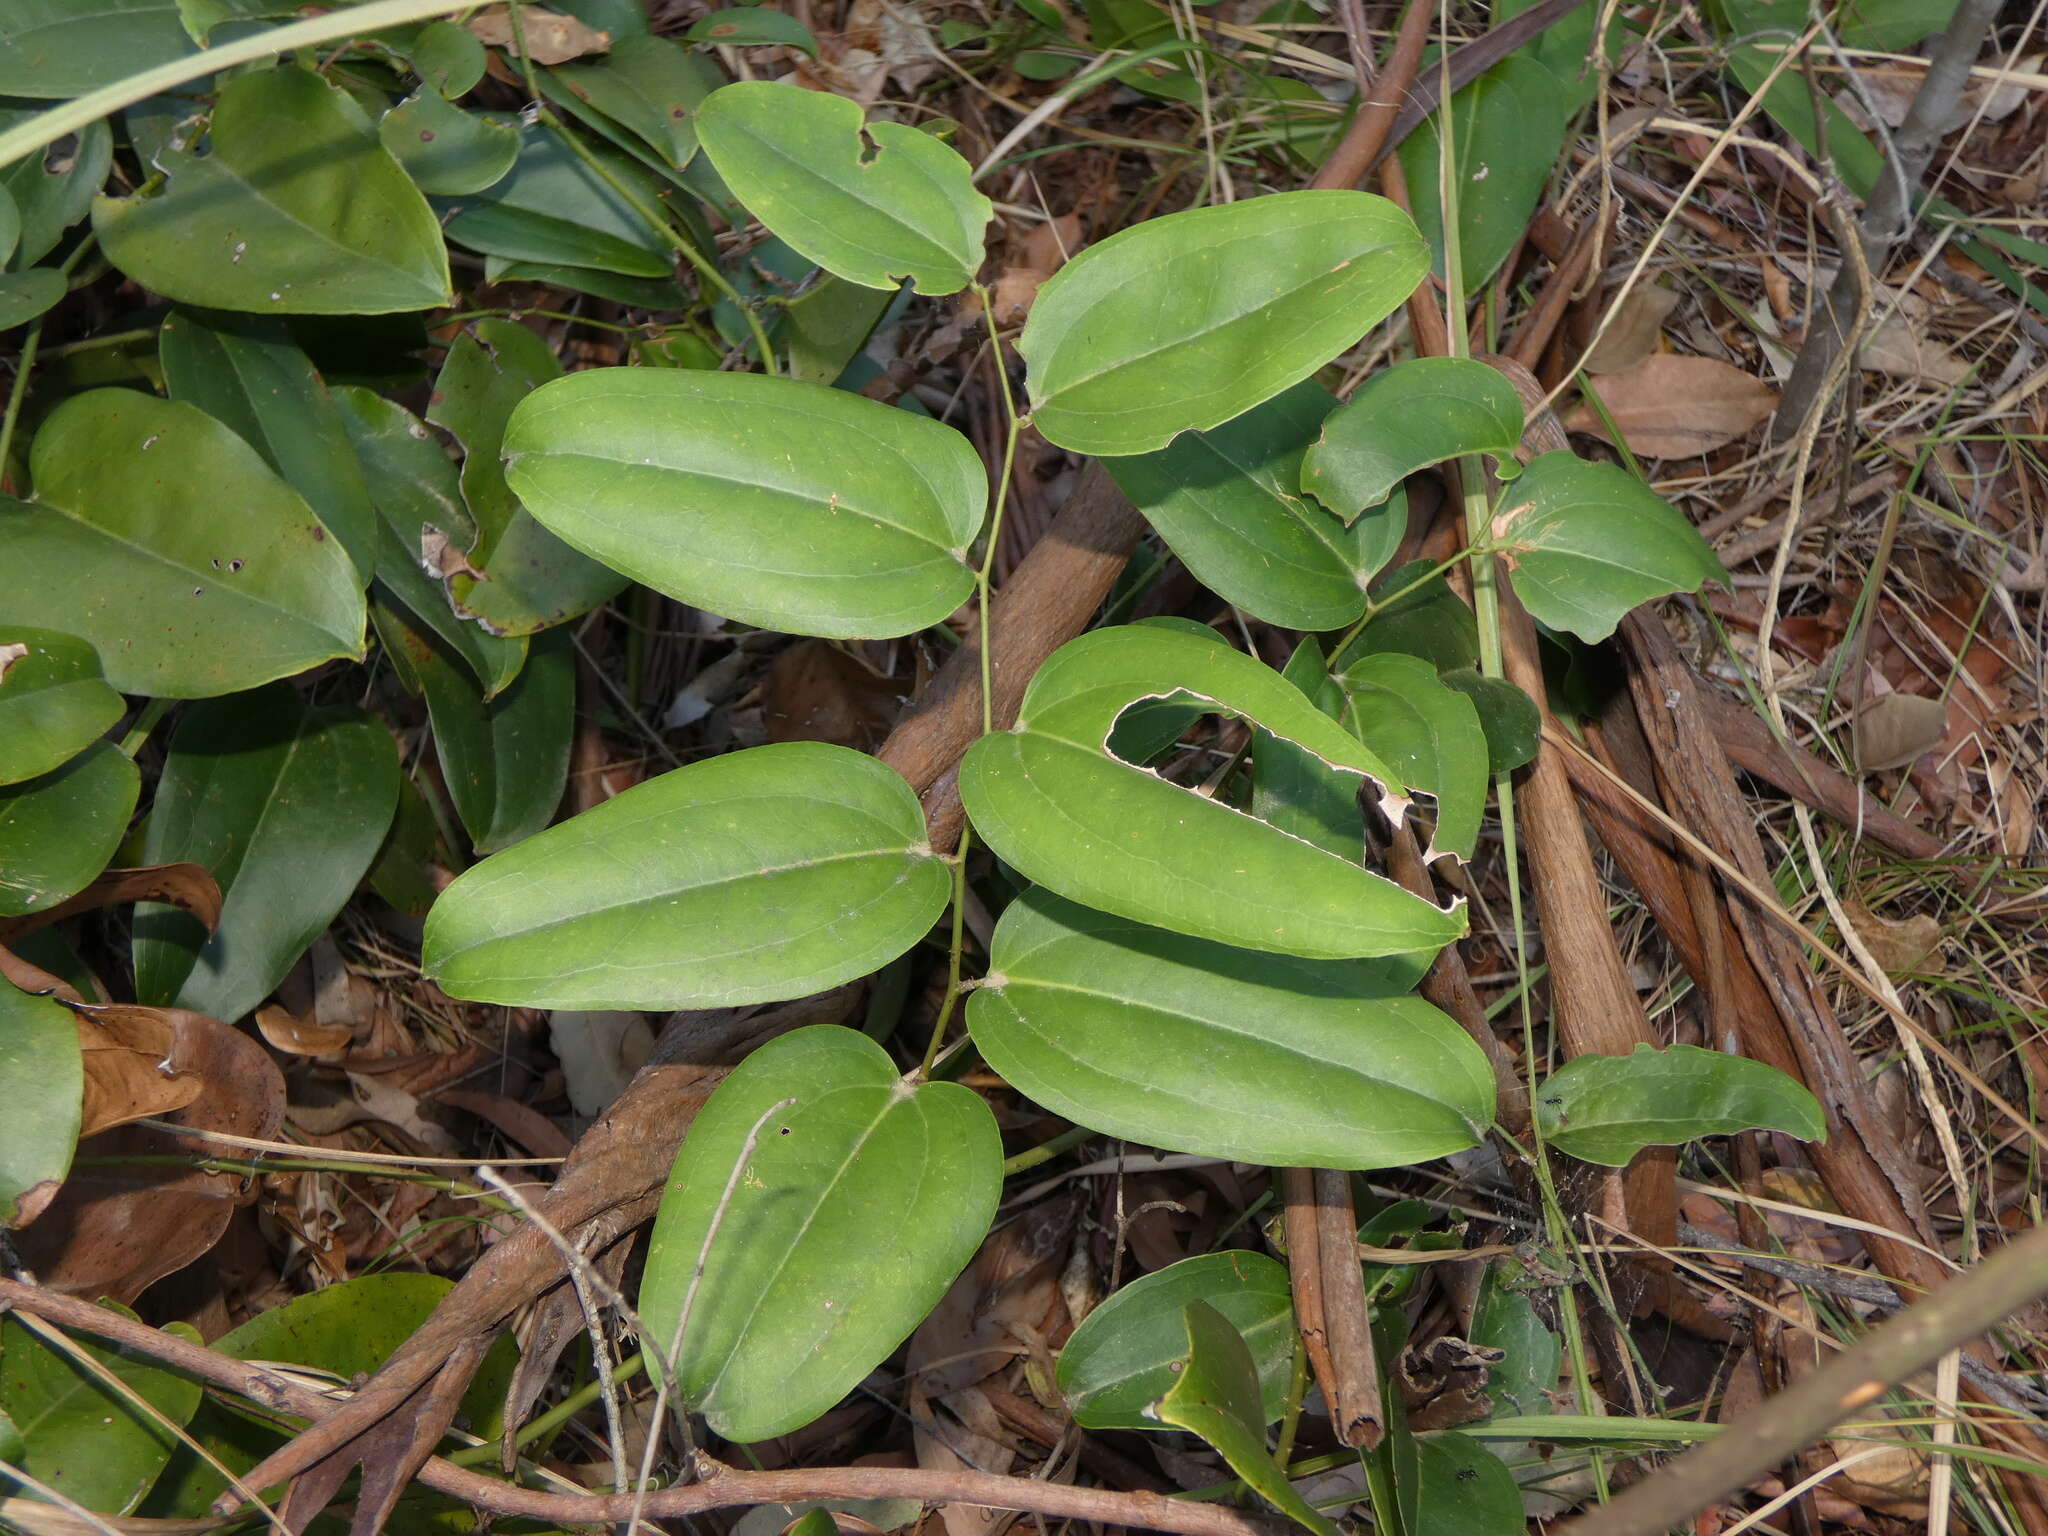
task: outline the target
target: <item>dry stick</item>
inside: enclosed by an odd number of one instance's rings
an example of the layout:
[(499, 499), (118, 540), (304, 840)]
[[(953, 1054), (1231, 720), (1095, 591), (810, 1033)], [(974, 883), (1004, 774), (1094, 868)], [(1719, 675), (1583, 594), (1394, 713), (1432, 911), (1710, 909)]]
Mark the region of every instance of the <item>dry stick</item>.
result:
[[(1432, 0), (1410, 0), (1384, 68), (1370, 81), (1361, 73), (1358, 84), (1359, 106), (1336, 149), (1307, 185), (1312, 189), (1348, 189), (1356, 186), (1379, 158), (1406, 92), (1415, 82), (1427, 41), (1429, 23), (1435, 9)], [(1363, 38), (1355, 38), (1353, 47), (1362, 51), (1367, 46)]]
[(2048, 1225), (2032, 1229), (1938, 1293), (1900, 1314), (1787, 1391), (1764, 1402), (1745, 1419), (1742, 1434), (1722, 1436), (1677, 1459), (1608, 1503), (1558, 1527), (1559, 1536), (1649, 1536), (1683, 1523), (1749, 1483), (1893, 1387), (2048, 1292)]
[(1369, 1452), (1385, 1437), (1380, 1378), (1365, 1296), (1358, 1244), (1358, 1224), (1348, 1172), (1318, 1168), (1313, 1175), (1318, 1242), (1317, 1261), (1323, 1272), (1324, 1320), (1329, 1333), (1330, 1355), (1336, 1368), (1335, 1391), (1325, 1393), (1339, 1442)]
[(1856, 232), (1862, 255), (1845, 250), (1840, 270), (1796, 358), (1773, 423), (1772, 440), (1776, 445), (1794, 441), (1833, 373), (1841, 350), (1860, 332), (1866, 312), (1865, 276), (1881, 272), (1897, 246), (1914, 227), (1916, 216), (1912, 204), (1953, 109), (2000, 9), (1999, 0), (1963, 0), (1931, 56), (1929, 68), (1897, 133), (1878, 186), (1866, 206)]

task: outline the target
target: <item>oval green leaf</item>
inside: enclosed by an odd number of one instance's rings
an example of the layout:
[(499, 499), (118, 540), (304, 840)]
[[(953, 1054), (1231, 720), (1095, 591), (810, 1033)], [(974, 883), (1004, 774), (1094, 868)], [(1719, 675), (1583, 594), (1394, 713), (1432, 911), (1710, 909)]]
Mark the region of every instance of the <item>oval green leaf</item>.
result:
[(1494, 1113), (1489, 1066), (1475, 1044), (1445, 1014), (1405, 991), (1387, 966), (1362, 961), (1315, 961), (1223, 946), (1099, 913), (1034, 889), (1010, 904), (995, 930), (988, 978), (970, 999), (967, 1020), (988, 1064), (1033, 1101), (1089, 1129), (1172, 1150), (1263, 1164), (1363, 1169), (1405, 1165), (1473, 1147)]
[[(898, 1346), (937, 1303), (985, 1237), (1001, 1192), (1001, 1147), (994, 1117), (980, 1097), (955, 1083), (906, 1081), (880, 1046), (854, 1030), (820, 1025), (782, 1036), (750, 1055), (715, 1092), (688, 1131), (657, 1215), (639, 1301), (645, 1346), (667, 1355), (684, 1323), (674, 1363), (679, 1391), (719, 1435), (744, 1444), (787, 1433), (825, 1413)], [(703, 1277), (686, 1318), (683, 1305), (701, 1265)]]
[(53, 998), (29, 994), (0, 979), (0, 1083), (11, 1085), (8, 1114), (0, 1118), (0, 1228), (24, 1225), (47, 1205), (68, 1172), (81, 1124), (83, 1071), (77, 1024), (71, 1012)]
[(1087, 1315), (1058, 1354), (1056, 1382), (1076, 1422), (1089, 1429), (1157, 1429), (1159, 1423), (1145, 1411), (1170, 1389), (1188, 1352), (1183, 1308), (1192, 1300), (1208, 1302), (1238, 1331), (1252, 1354), (1258, 1376), (1263, 1424), (1276, 1421), (1284, 1415), (1297, 1336), (1287, 1268), (1263, 1253), (1233, 1249), (1184, 1260), (1125, 1284)]
[(716, 46), (744, 47), (755, 46), (786, 46), (798, 49), (814, 59), (819, 55), (814, 35), (793, 17), (768, 6), (756, 4), (709, 11), (694, 23), (683, 36), (690, 42)]
[(1574, 1058), (1537, 1088), (1537, 1112), (1543, 1137), (1555, 1148), (1584, 1161), (1621, 1167), (1648, 1145), (1676, 1145), (1702, 1137), (1759, 1128), (1777, 1130), (1807, 1141), (1825, 1140), (1827, 1122), (1818, 1102), (1808, 1090), (1779, 1070), (1751, 1059), (1679, 1044), (1661, 1050), (1640, 1044), (1629, 1057), (1590, 1055)]
[(1219, 427), (1182, 434), (1158, 451), (1104, 460), (1111, 475), (1195, 577), (1219, 595), (1270, 623), (1303, 630), (1341, 629), (1364, 612), (1366, 583), (1392, 556), (1406, 527), (1405, 499), (1343, 529), (1301, 494), (1302, 456), (1335, 400), (1314, 380), (1305, 380)]
[(1436, 802), (1436, 825), (1426, 859), (1444, 851), (1468, 860), (1475, 852), (1490, 772), (1488, 743), (1475, 705), (1467, 695), (1440, 682), (1434, 666), (1419, 657), (1384, 652), (1362, 658), (1337, 677), (1345, 695), (1344, 723), (1365, 743), (1404, 773), (1410, 784), (1431, 794)]
[(939, 423), (835, 389), (756, 375), (669, 369), (586, 370), (542, 387), (515, 410), (503, 441), (509, 485), (538, 519), (567, 543), (650, 587), (717, 614), (785, 632), (841, 637), (905, 635), (940, 621), (967, 599), (974, 583), (965, 555), (983, 517), (988, 477), (966, 438)]
[(850, 749), (819, 743), (782, 743), (744, 750), (670, 771), (482, 862), (449, 885), (429, 916), (424, 943), (424, 967), (448, 993), (476, 1001), (581, 1009), (711, 1007), (800, 997), (869, 973), (905, 951), (929, 930), (950, 897), (948, 866), (931, 851), (918, 798), (895, 770)]
[(54, 770), (105, 732), (121, 717), (125, 707), (119, 695), (104, 681), (98, 657), (90, 645), (75, 636), (44, 629), (0, 625), (0, 785), (18, 783)]
[(668, 167), (679, 170), (695, 155), (698, 145), (695, 112), (724, 79), (716, 63), (666, 37), (617, 38), (603, 58), (562, 65), (547, 72), (543, 85), (557, 85), (578, 102), (639, 139)]
[(975, 188), (968, 162), (940, 140), (904, 123), (864, 123), (860, 106), (844, 97), (779, 83), (743, 82), (723, 87), (706, 99), (698, 114), (698, 138), (718, 173), (745, 207), (779, 238), (826, 270), (867, 287), (894, 289), (906, 277), (921, 294), (955, 293), (972, 280), (983, 259), (983, 231), (994, 209)]
[(0, 917), (14, 917), (44, 911), (81, 890), (106, 867), (125, 832), (141, 789), (137, 767), (112, 742), (101, 740), (48, 774), (0, 789)]
[(93, 222), (110, 262), (141, 284), (176, 302), (267, 314), (372, 314), (423, 309), (452, 303), (445, 249), (433, 212), (347, 92), (307, 70), (285, 66), (237, 78), (223, 88), (212, 117), (208, 153), (164, 150), (157, 161), (169, 182), (159, 195), (96, 199)]
[(1427, 270), (1428, 249), (1409, 217), (1385, 199), (1355, 191), (1319, 190), (1276, 194), (1227, 205), (1185, 210), (1135, 225), (1080, 253), (1041, 287), (1017, 346), (1028, 363), (1033, 422), (1046, 439), (1077, 452), (1126, 456), (1163, 448), (1178, 432), (1216, 427), (1296, 383), (1348, 348), (1406, 299)]
[(1382, 761), (1269, 667), (1210, 640), (1150, 624), (1100, 629), (1068, 643), (1043, 664), (1024, 697), (1015, 729), (986, 736), (969, 751), (958, 774), (963, 802), (980, 836), (1027, 877), (1089, 907), (1225, 944), (1316, 958), (1350, 958), (1437, 949), (1464, 930), (1461, 910), (1440, 910), (1382, 877), (1245, 814), (1113, 757), (1105, 748), (1120, 716), (1141, 701), (1172, 696), (1245, 718), (1307, 749), (1353, 778), (1376, 780), (1389, 815), (1402, 814), (1401, 782)]
[[(514, 260), (588, 267), (633, 277), (658, 278), (671, 274), (677, 257), (666, 235), (643, 218), (633, 204), (543, 124), (530, 124), (519, 135), (511, 172), (474, 193), (445, 202), (447, 238), (485, 254)], [(610, 176), (635, 192), (642, 205), (659, 201), (658, 186), (640, 166), (599, 147), (588, 150)]]
[(1369, 379), (1324, 421), (1321, 434), (1308, 449), (1301, 463), (1300, 487), (1348, 525), (1365, 510), (1383, 502), (1406, 476), (1431, 465), (1466, 454), (1488, 453), (1503, 457), (1512, 454), (1525, 428), (1521, 399), (1504, 375), (1484, 363), (1458, 358), (1419, 358), (1400, 362)]
[(376, 856), (397, 805), (399, 773), (396, 747), (384, 725), (354, 709), (308, 709), (291, 686), (281, 682), (254, 692), (204, 703), (186, 711), (173, 737), (143, 838), (143, 863), (196, 862), (212, 872), (226, 899), (213, 934), (181, 909), (151, 904), (136, 908), (133, 944), (137, 996), (144, 1003), (175, 1005), (233, 1023), (259, 1005), (344, 905)]
[(510, 173), (520, 153), (520, 135), (516, 127), (458, 107), (432, 88), (426, 86), (388, 111), (378, 122), (379, 140), (423, 192), (447, 197), (479, 193), (496, 185)]
[(33, 503), (0, 497), (0, 566), (10, 574), (9, 619), (75, 633), (95, 646), (109, 684), (124, 693), (193, 699), (245, 689), (364, 649), (363, 597), (348, 555), (302, 500), (233, 432), (194, 407), (120, 388), (75, 395), (51, 413), (32, 443)]
[(1648, 600), (1676, 592), (1695, 592), (1707, 582), (1728, 583), (1727, 571), (1694, 527), (1638, 478), (1617, 466), (1583, 461), (1565, 449), (1543, 454), (1501, 492), (1493, 523), (1492, 544), (1508, 569), (1515, 593), (1534, 617), (1553, 628), (1567, 630), (1592, 644), (1606, 639), (1628, 612)]

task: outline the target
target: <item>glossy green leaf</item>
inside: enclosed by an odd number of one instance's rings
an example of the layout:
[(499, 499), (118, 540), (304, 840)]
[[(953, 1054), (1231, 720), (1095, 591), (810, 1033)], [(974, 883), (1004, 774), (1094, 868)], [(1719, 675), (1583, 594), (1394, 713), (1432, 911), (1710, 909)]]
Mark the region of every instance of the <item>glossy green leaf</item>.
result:
[(467, 562), (480, 576), (458, 571), (447, 583), (458, 611), (498, 635), (527, 635), (574, 617), (608, 600), (627, 585), (625, 577), (567, 545), (523, 508), (507, 483), (501, 450), (508, 419), (527, 393), (563, 371), (553, 352), (537, 334), (510, 320), (483, 319), (450, 345), (428, 409), (428, 419), (451, 433), (464, 448), (460, 487), (475, 527), (475, 542), (467, 549)]
[(119, 695), (105, 683), (97, 655), (86, 641), (56, 631), (0, 625), (0, 786), (20, 782), (54, 770), (108, 730), (126, 709)]
[(384, 726), (355, 709), (309, 709), (287, 683), (195, 706), (184, 714), (173, 736), (143, 840), (143, 863), (196, 862), (212, 872), (226, 899), (213, 935), (181, 909), (147, 904), (136, 908), (133, 943), (137, 996), (143, 1003), (174, 1004), (233, 1023), (258, 1006), (347, 901), (381, 846), (396, 805), (399, 775), (396, 748)]
[(363, 597), (348, 555), (301, 499), (232, 431), (194, 407), (123, 389), (103, 389), (68, 399), (49, 415), (32, 444), (33, 503), (0, 497), (0, 566), (9, 572), (8, 620), (75, 633), (95, 646), (109, 684), (125, 693), (192, 699), (243, 689), (364, 649)]
[(1528, 1525), (1520, 1490), (1507, 1466), (1477, 1441), (1466, 1435), (1450, 1432), (1416, 1438), (1416, 1486), (1408, 1519), (1408, 1536), (1522, 1536)]
[(53, 771), (36, 778), (0, 788), (0, 918), (44, 911), (79, 891), (108, 865), (125, 831), (139, 795), (140, 781), (136, 766), (110, 741), (97, 741)]
[(830, 272), (865, 286), (892, 289), (907, 277), (921, 294), (952, 294), (972, 280), (983, 259), (983, 231), (993, 207), (973, 186), (971, 168), (951, 147), (909, 125), (890, 122), (865, 124), (858, 104), (844, 97), (778, 83), (742, 82), (719, 89), (700, 108), (697, 127), (704, 150), (735, 196), (778, 237)]
[(1162, 1424), (1185, 1429), (1201, 1437), (1218, 1451), (1234, 1473), (1266, 1501), (1318, 1536), (1340, 1536), (1336, 1525), (1309, 1505), (1296, 1491), (1266, 1446), (1257, 1367), (1243, 1338), (1224, 1315), (1205, 1301), (1195, 1300), (1182, 1309), (1188, 1349), (1183, 1369), (1152, 1411)]
[(24, 324), (48, 311), (64, 298), (68, 290), (67, 281), (62, 273), (50, 268), (40, 268), (18, 273), (0, 273), (0, 333)]
[(405, 617), (381, 605), (373, 611), (388, 652), (426, 699), (444, 784), (478, 854), (491, 854), (545, 829), (559, 805), (566, 785), (574, 725), (575, 655), (571, 633), (561, 626), (535, 637), (530, 655), (514, 683), (493, 698), (485, 699), (475, 678), (444, 642), (420, 632)]
[(1535, 759), (1541, 743), (1542, 714), (1528, 694), (1507, 679), (1485, 677), (1472, 667), (1462, 667), (1438, 673), (1439, 681), (1471, 699), (1486, 737), (1489, 775), (1507, 773)]
[(1342, 529), (1298, 489), (1303, 454), (1336, 401), (1314, 380), (1304, 380), (1220, 427), (1182, 434), (1157, 451), (1104, 460), (1105, 467), (1193, 575), (1220, 596), (1271, 623), (1309, 631), (1341, 628), (1364, 612), (1366, 582), (1392, 555), (1406, 527), (1405, 499)]
[(93, 223), (110, 261), (137, 282), (179, 303), (263, 313), (351, 314), (417, 310), (453, 302), (440, 229), (420, 192), (382, 146), (371, 123), (345, 91), (305, 69), (287, 66), (238, 77), (223, 88), (213, 113), (207, 153), (167, 150), (158, 157), (169, 183), (160, 195), (96, 199)]
[(1676, 1145), (1702, 1137), (1758, 1128), (1777, 1130), (1807, 1141), (1825, 1140), (1827, 1122), (1818, 1102), (1808, 1090), (1777, 1069), (1747, 1058), (1680, 1044), (1659, 1050), (1640, 1044), (1629, 1057), (1585, 1055), (1568, 1062), (1536, 1089), (1537, 1112), (1542, 1133), (1551, 1146), (1581, 1160), (1622, 1167), (1647, 1145)]
[(443, 580), (424, 569), (422, 541), (444, 536), (460, 548), (474, 544), (477, 531), (462, 497), (457, 469), (428, 428), (402, 407), (367, 389), (351, 386), (334, 391), (335, 404), (365, 477), (377, 516), (376, 575), (379, 586), (464, 663), (489, 699), (510, 684), (526, 661), (526, 638), (493, 635), (475, 620), (457, 613)]
[(788, 632), (835, 636), (907, 634), (939, 622), (966, 600), (974, 585), (966, 550), (981, 524), (988, 478), (967, 439), (937, 422), (838, 390), (752, 374), (633, 368), (584, 371), (546, 386), (520, 404), (504, 437), (508, 482), (540, 521), (574, 547), (675, 598), (721, 615)]
[(1233, 1250), (1205, 1254), (1175, 1263), (1123, 1285), (1086, 1316), (1058, 1354), (1056, 1382), (1076, 1422), (1089, 1429), (1158, 1429), (1146, 1410), (1172, 1386), (1189, 1347), (1183, 1308), (1196, 1299), (1212, 1305), (1240, 1334), (1251, 1353), (1258, 1376), (1262, 1424), (1277, 1421), (1285, 1411), (1297, 1338), (1288, 1273), (1284, 1265), (1259, 1252)]
[(1412, 359), (1397, 363), (1369, 379), (1323, 421), (1321, 434), (1308, 449), (1301, 463), (1300, 488), (1347, 523), (1384, 501), (1407, 476), (1428, 466), (1466, 454), (1487, 453), (1503, 457), (1512, 454), (1525, 427), (1520, 396), (1502, 373), (1481, 362), (1449, 357)]
[(1463, 931), (1463, 913), (1438, 909), (1379, 875), (1110, 755), (1104, 747), (1119, 716), (1141, 700), (1178, 696), (1243, 717), (1312, 751), (1346, 774), (1377, 782), (1384, 796), (1398, 798), (1402, 783), (1387, 766), (1268, 667), (1235, 651), (1175, 630), (1139, 624), (1098, 630), (1068, 643), (1042, 665), (1024, 697), (1015, 729), (986, 736), (971, 749), (958, 772), (963, 802), (980, 836), (1028, 878), (1095, 909), (1226, 944), (1320, 959), (1392, 954), (1439, 948)]
[[(669, 241), (547, 127), (536, 123), (521, 130), (515, 163), (510, 174), (474, 194), (445, 201), (447, 238), (484, 254), (525, 261), (592, 267), (630, 276), (655, 278), (668, 276), (677, 261)], [(601, 148), (588, 147), (609, 173), (649, 203), (659, 198), (657, 186), (642, 168)]]
[[(66, 231), (89, 214), (93, 197), (111, 169), (112, 133), (106, 121), (94, 122), (65, 143), (0, 168), (0, 183), (16, 207), (20, 229), (10, 265), (16, 276), (28, 276), (26, 270), (54, 249)], [(0, 107), (0, 132), (17, 128), (35, 114), (36, 108), (27, 106)]]
[(1444, 1014), (1402, 989), (1412, 981), (1375, 962), (1306, 960), (1209, 943), (1089, 910), (1035, 889), (1011, 903), (994, 932), (989, 977), (969, 1000), (968, 1023), (981, 1054), (1012, 1086), (1055, 1113), (1098, 1132), (1172, 1150), (1270, 1165), (1376, 1168), (1422, 1161), (1474, 1146), (1493, 1115), (1493, 1081), (1479, 1048)]
[[(1002, 1153), (994, 1117), (980, 1097), (955, 1083), (908, 1083), (879, 1045), (852, 1029), (819, 1025), (782, 1036), (754, 1052), (722, 1083), (691, 1125), (657, 1214), (639, 1300), (647, 1347), (668, 1353), (684, 1320), (676, 1370), (679, 1391), (717, 1433), (742, 1444), (787, 1433), (822, 1415), (895, 1350), (936, 1304), (986, 1236), (1000, 1196)], [(683, 1306), (701, 1264), (703, 1277), (685, 1320)]]
[(427, 923), (424, 967), (452, 995), (474, 1000), (583, 1009), (709, 1007), (801, 997), (876, 970), (921, 938), (945, 907), (951, 884), (945, 863), (930, 851), (918, 798), (895, 771), (858, 752), (820, 743), (781, 743), (744, 750), (675, 769), (481, 862), (445, 890)]
[[(121, 1516), (133, 1509), (165, 1465), (177, 1443), (175, 1426), (185, 1425), (199, 1405), (203, 1390), (196, 1378), (162, 1367), (134, 1348), (75, 1339), (74, 1345), (122, 1384), (117, 1388), (70, 1354), (45, 1341), (14, 1316), (0, 1317), (0, 1409), (24, 1442), (23, 1472), (90, 1511)], [(18, 1497), (40, 1498), (0, 1473), (0, 1488)], [(188, 1342), (197, 1340), (193, 1329), (178, 1323), (172, 1329)]]
[(1439, 682), (1435, 669), (1422, 658), (1389, 653), (1362, 657), (1337, 678), (1345, 697), (1344, 723), (1373, 750), (1396, 768), (1411, 786), (1429, 792), (1436, 800), (1436, 826), (1426, 858), (1445, 851), (1467, 860), (1475, 853), (1490, 773), (1488, 742), (1470, 697)]
[[(1327, 762), (1285, 738), (1254, 728), (1250, 755), (1253, 779), (1252, 814), (1260, 820), (1351, 862), (1364, 862), (1364, 824), (1357, 779), (1334, 770)], [(1344, 694), (1328, 674), (1319, 643), (1311, 636), (1302, 640), (1280, 674), (1330, 718), (1342, 719)]]
[[(1488, 70), (1452, 97), (1452, 178), (1464, 291), (1470, 297), (1493, 275), (1521, 237), (1548, 180), (1569, 114), (1565, 90), (1551, 69), (1518, 52)], [(1439, 113), (1431, 113), (1396, 150), (1406, 173), (1415, 219), (1436, 254), (1434, 265), (1443, 270), (1444, 232)]]
[(1507, 567), (1516, 594), (1535, 619), (1594, 643), (1608, 638), (1624, 615), (1644, 602), (1675, 592), (1694, 592), (1707, 582), (1726, 583), (1730, 578), (1709, 546), (1689, 523), (1640, 480), (1618, 466), (1589, 462), (1561, 449), (1539, 457), (1500, 493), (1492, 530), (1493, 545)]
[(519, 155), (520, 137), (517, 127), (456, 106), (431, 87), (424, 87), (386, 112), (378, 121), (379, 140), (424, 193), (455, 196), (479, 193), (496, 185), (508, 175)]
[(710, 11), (694, 23), (684, 35), (686, 41), (711, 46), (784, 46), (796, 48), (814, 58), (818, 57), (818, 45), (812, 33), (794, 18), (767, 5), (743, 5), (736, 8)]
[[(52, 998), (31, 995), (0, 979), (0, 1083), (12, 1085), (7, 1114), (0, 1117), (0, 1228), (17, 1226), (40, 1212), (68, 1172), (81, 1124), (83, 1072), (77, 1025), (71, 1012)], [(20, 1091), (20, 1085), (34, 1084), (34, 1092)]]
[(1178, 432), (1218, 427), (1315, 372), (1401, 304), (1426, 272), (1427, 250), (1412, 221), (1392, 203), (1364, 192), (1316, 190), (1268, 195), (1237, 203), (1184, 210), (1129, 227), (1080, 253), (1041, 287), (1017, 347), (1028, 363), (1033, 420), (1043, 436), (1062, 447), (1098, 455), (1135, 455), (1164, 447)]
[(234, 431), (305, 499), (348, 552), (364, 581), (374, 566), (375, 514), (363, 474), (323, 380), (280, 320), (268, 316), (174, 314), (168, 317), (159, 331), (159, 356), (169, 396), (196, 406)]
[(702, 103), (724, 80), (718, 65), (669, 38), (646, 36), (617, 40), (603, 58), (574, 62), (550, 70), (547, 75), (575, 98), (637, 137), (668, 165), (680, 169), (695, 155), (698, 145), (695, 115)]

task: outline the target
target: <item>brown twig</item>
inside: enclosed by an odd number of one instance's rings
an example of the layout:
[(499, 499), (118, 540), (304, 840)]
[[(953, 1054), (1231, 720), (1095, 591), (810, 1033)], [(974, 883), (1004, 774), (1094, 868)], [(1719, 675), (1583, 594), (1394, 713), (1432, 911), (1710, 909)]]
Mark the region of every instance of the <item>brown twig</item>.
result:
[(1370, 1451), (1384, 1438), (1380, 1375), (1372, 1339), (1357, 1238), (1358, 1228), (1348, 1172), (1291, 1168), (1281, 1170), (1290, 1275), (1300, 1327), (1314, 1377), (1328, 1405), (1339, 1442)]
[[(1311, 189), (1353, 188), (1368, 174), (1382, 152), (1404, 96), (1415, 81), (1426, 45), (1430, 19), (1436, 11), (1432, 0), (1410, 0), (1385, 65), (1370, 79), (1361, 71), (1358, 82), (1358, 108), (1338, 145), (1308, 184)], [(1353, 35), (1353, 49), (1363, 51), (1367, 46), (1363, 39)]]

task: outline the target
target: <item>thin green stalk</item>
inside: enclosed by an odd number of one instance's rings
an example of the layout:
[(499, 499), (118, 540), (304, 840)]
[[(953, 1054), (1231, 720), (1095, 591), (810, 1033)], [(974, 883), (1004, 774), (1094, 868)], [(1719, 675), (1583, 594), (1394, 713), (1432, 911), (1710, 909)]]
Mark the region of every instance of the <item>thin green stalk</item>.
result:
[[(146, 742), (156, 726), (176, 701), (169, 699), (152, 697), (146, 701), (138, 713), (136, 720), (119, 744), (119, 751), (132, 759)], [(4, 461), (4, 439), (0, 439), (0, 461)]]
[(949, 943), (948, 983), (924, 1053), (914, 1078), (921, 1082), (930, 1075), (962, 990), (962, 959), (964, 947), (964, 913), (967, 893), (966, 872), (972, 837), (972, 827), (963, 817), (960, 841), (952, 861), (954, 877)]
[(1005, 1178), (1041, 1165), (1081, 1144), (1096, 1133), (1085, 1127), (1076, 1126), (1004, 1161), (1001, 1172)]
[(96, 349), (155, 339), (159, 328), (152, 326), (102, 334), (66, 343), (46, 349), (41, 354), (42, 361), (49, 361)]
[(4, 413), (0, 415), (0, 477), (4, 475), (9, 452), (27, 390), (27, 385), (35, 364), (43, 328), (43, 320), (39, 316), (28, 328), (17, 362), (15, 377), (11, 385)]
[[(515, 1448), (522, 1449), (547, 1435), (597, 1400), (602, 1392), (603, 1382), (593, 1379), (566, 1396), (554, 1406), (530, 1419), (515, 1431), (509, 1431), (495, 1440), (449, 1453), (447, 1460), (458, 1466), (488, 1465), (500, 1458), (508, 1436)], [(631, 1380), (645, 1370), (646, 1358), (644, 1351), (629, 1356), (612, 1369), (611, 1376), (615, 1385)]]
[(1401, 600), (1442, 576), (1457, 565), (1486, 552), (1486, 546), (1475, 547), (1467, 546), (1455, 552), (1391, 593), (1379, 598), (1369, 598), (1362, 616), (1343, 632), (1329, 654), (1333, 661), (1341, 657), (1346, 649), (1373, 619)]

